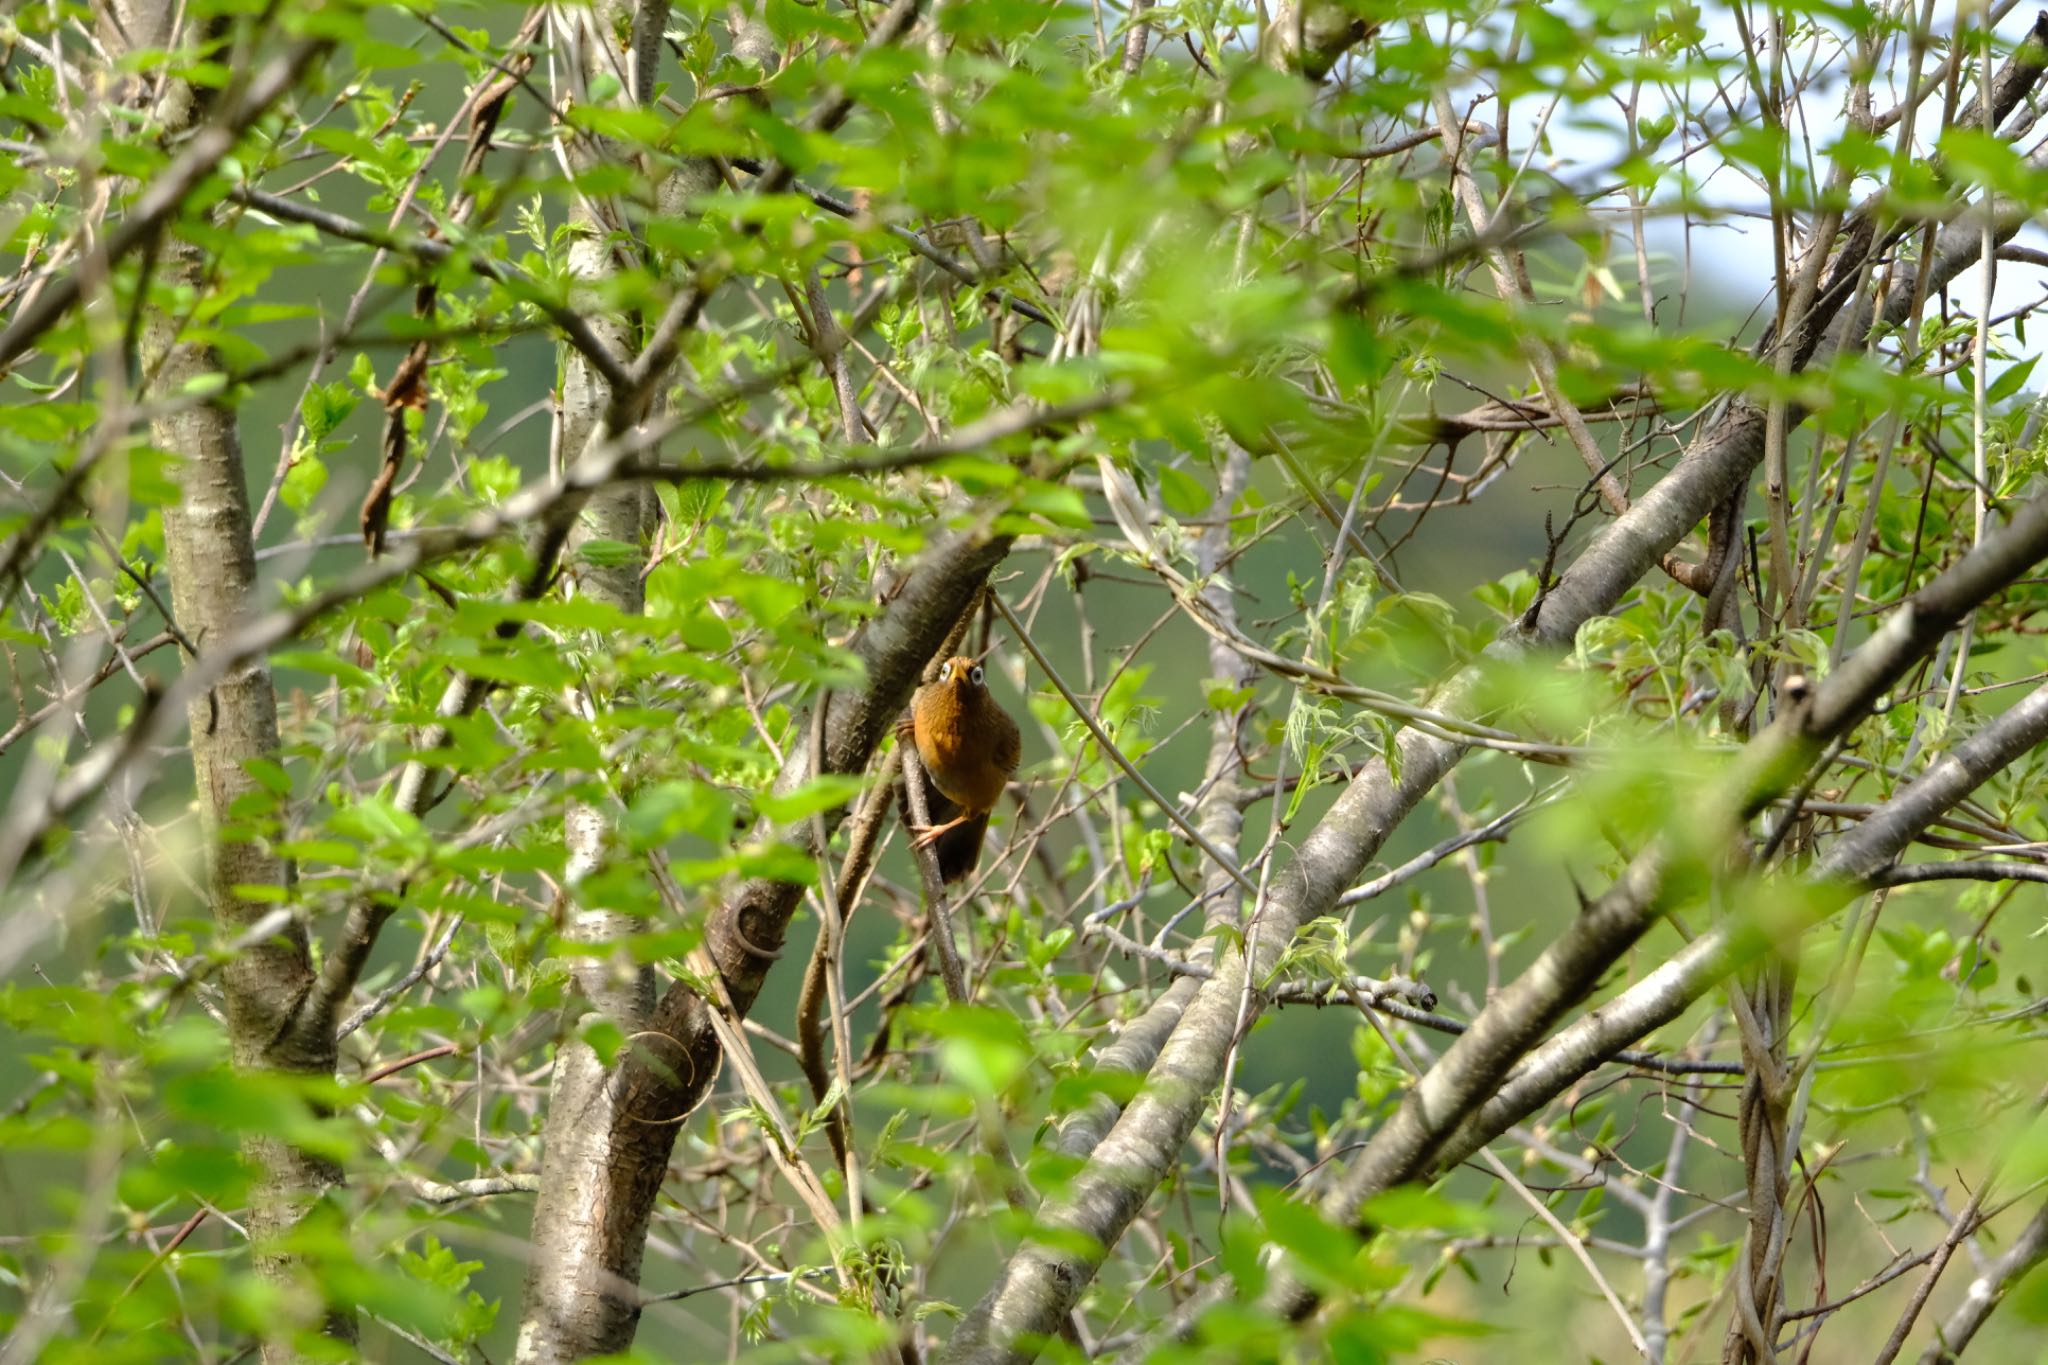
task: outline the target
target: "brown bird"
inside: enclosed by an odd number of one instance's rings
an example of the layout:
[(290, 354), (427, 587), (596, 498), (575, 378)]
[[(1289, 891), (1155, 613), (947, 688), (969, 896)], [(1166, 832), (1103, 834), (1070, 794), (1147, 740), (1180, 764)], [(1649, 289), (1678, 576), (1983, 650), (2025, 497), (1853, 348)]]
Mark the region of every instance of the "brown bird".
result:
[(935, 845), (942, 881), (952, 883), (968, 875), (978, 862), (989, 818), (1021, 760), (1019, 726), (987, 692), (983, 667), (968, 657), (954, 657), (942, 664), (935, 681), (920, 688), (912, 698), (910, 719), (901, 727), (913, 739), (928, 779), (929, 814), (936, 824), (914, 828), (917, 848)]

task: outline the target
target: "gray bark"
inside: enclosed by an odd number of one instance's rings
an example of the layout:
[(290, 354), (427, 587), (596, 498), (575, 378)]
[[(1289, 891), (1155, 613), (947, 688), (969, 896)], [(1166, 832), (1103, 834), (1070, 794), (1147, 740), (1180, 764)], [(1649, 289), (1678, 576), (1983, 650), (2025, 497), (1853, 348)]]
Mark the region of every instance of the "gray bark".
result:
[[(576, 956), (569, 964), (574, 993), (556, 1050), (543, 1142), (542, 1178), (533, 1221), (534, 1256), (528, 1269), (517, 1360), (535, 1362), (578, 1357), (591, 1326), (588, 1301), (573, 1291), (584, 1280), (584, 1259), (604, 1238), (606, 1173), (613, 1161), (608, 1085), (612, 1069), (582, 1037), (584, 1027), (604, 1019), (629, 1037), (641, 1033), (655, 1000), (653, 971), (617, 950), (600, 956)], [(566, 813), (565, 938), (589, 945), (623, 945), (640, 927), (629, 914), (575, 905), (577, 883), (603, 865), (612, 821), (608, 810), (577, 802)], [(594, 538), (641, 544), (645, 529), (644, 487), (615, 485), (592, 494), (569, 537), (567, 555)], [(639, 562), (599, 567), (584, 561), (571, 571), (578, 592), (637, 615), (643, 605)], [(578, 356), (568, 358), (562, 428), (585, 437), (602, 427), (601, 413), (610, 396)]]
[[(610, 1082), (615, 1071), (583, 1038), (587, 1026), (607, 1021), (629, 1039), (642, 1033), (656, 996), (652, 967), (633, 963), (622, 947), (640, 928), (633, 916), (576, 904), (578, 883), (604, 865), (612, 821), (608, 810), (578, 801), (565, 813), (564, 937), (613, 951), (570, 959), (573, 990), (558, 1039), (543, 1134), (542, 1167), (515, 1359), (529, 1365), (592, 1354), (591, 1341), (605, 1332), (608, 1300), (578, 1293), (606, 1241), (608, 1172), (614, 1161)], [(565, 575), (571, 590), (635, 616), (643, 610), (644, 544), (651, 524), (652, 490), (625, 482), (595, 489), (582, 504), (564, 544)], [(579, 91), (604, 73), (633, 73), (624, 93), (651, 92), (667, 5), (645, 0), (638, 6), (607, 0), (589, 11), (563, 9), (552, 16), (562, 61), (581, 64)], [(644, 395), (617, 391), (582, 352), (565, 346), (556, 433), (558, 461), (567, 464), (606, 441), (624, 412), (644, 406)], [(578, 197), (571, 210), (570, 271), (578, 279), (597, 280), (610, 273), (622, 245), (615, 238), (616, 209)], [(631, 355), (632, 333), (622, 320), (591, 310), (590, 326), (605, 353)], [(643, 548), (643, 554), (627, 560), (583, 561), (577, 552), (592, 541), (613, 541)], [(602, 149), (564, 140), (571, 162), (595, 159)], [(632, 51), (620, 50), (614, 39), (627, 31), (637, 36)], [(594, 708), (609, 704), (606, 698), (587, 695), (581, 703)], [(638, 1256), (626, 1270), (637, 1279)]]
[[(251, 615), (256, 578), (246, 478), (234, 415), (209, 404), (154, 423), (153, 440), (180, 457), (181, 503), (164, 511), (164, 534), (174, 611), (183, 630), (200, 645), (230, 634)], [(259, 658), (227, 674), (189, 706), (190, 746), (207, 857), (206, 888), (216, 918), (231, 937), (238, 937), (273, 907), (241, 897), (236, 886), (288, 887), (291, 869), (259, 842), (220, 838), (235, 801), (266, 791), (244, 767), (250, 759), (275, 759), (279, 745), (276, 699), (269, 666)], [(331, 1027), (323, 1033), (295, 1027), (298, 1007), (314, 982), (305, 923), (297, 919), (266, 941), (247, 946), (224, 964), (222, 981), (232, 1054), (238, 1067), (332, 1077), (338, 1054)], [(244, 1152), (261, 1173), (247, 1220), (256, 1265), (264, 1276), (285, 1284), (304, 1280), (296, 1259), (277, 1245), (317, 1199), (344, 1180), (338, 1164), (266, 1134), (245, 1138)], [(190, 380), (219, 371), (218, 359), (206, 349), (175, 343), (176, 322), (155, 309), (143, 321), (144, 366), (156, 369), (158, 391), (176, 393)], [(162, 258), (167, 278), (197, 284), (204, 271), (199, 252), (174, 243)], [(327, 1317), (328, 1332), (347, 1341), (355, 1338), (353, 1316), (335, 1311)], [(265, 1365), (299, 1358), (284, 1338), (264, 1342)]]
[[(152, 423), (152, 441), (179, 457), (180, 501), (162, 513), (173, 613), (186, 637), (201, 647), (231, 636), (256, 614), (256, 572), (247, 481), (235, 416), (228, 408), (210, 402), (169, 413)], [(228, 671), (188, 702), (190, 746), (206, 860), (204, 887), (214, 916), (227, 937), (240, 939), (275, 907), (243, 896), (237, 887), (290, 888), (293, 870), (259, 841), (222, 835), (237, 801), (266, 794), (245, 766), (253, 759), (275, 760), (279, 746), (276, 696), (268, 664), (258, 657)], [(298, 1008), (314, 981), (305, 923), (294, 919), (267, 939), (247, 945), (224, 964), (221, 978), (232, 1058), (239, 1068), (321, 1077), (333, 1076), (337, 1054), (333, 1033), (297, 1028)], [(326, 1192), (343, 1183), (342, 1170), (331, 1159), (295, 1148), (274, 1135), (245, 1137), (244, 1152), (259, 1173), (247, 1219), (254, 1264), (263, 1277), (301, 1291), (310, 1288), (300, 1258), (281, 1249), (280, 1242)], [(140, 339), (142, 369), (150, 394), (175, 395), (222, 368), (209, 348), (179, 341), (179, 320), (159, 307), (145, 308)], [(146, 47), (172, 43), (175, 5), (144, 2), (117, 10), (127, 42)], [(200, 250), (174, 238), (162, 247), (158, 267), (167, 284), (203, 289), (208, 266)], [(174, 82), (156, 108), (168, 134), (183, 131), (204, 114), (201, 98)], [(249, 94), (217, 122), (215, 161), (233, 147)], [(261, 1352), (267, 1365), (299, 1359), (289, 1336), (282, 1330), (265, 1338)], [(331, 1309), (324, 1314), (324, 1330), (343, 1341), (356, 1337), (353, 1315)], [(300, 68), (288, 65), (266, 70), (274, 83), (261, 92), (266, 102), (280, 98)], [(114, 237), (140, 236), (141, 224), (133, 217)], [(171, 199), (148, 230), (160, 228), (180, 200)], [(145, 212), (160, 194), (155, 185), (145, 195)]]
[[(1210, 746), (1194, 817), (1196, 826), (1211, 845), (1236, 856), (1244, 823), (1245, 732), (1247, 711), (1215, 712), (1210, 722)], [(1174, 979), (1140, 1016), (1129, 1023), (1091, 1058), (1095, 1070), (1108, 1074), (1142, 1075), (1152, 1067), (1200, 987), (1195, 976)], [(1234, 626), (1236, 619), (1231, 580), (1221, 570), (1229, 550), (1229, 512), (1250, 476), (1250, 454), (1233, 445), (1210, 513), (1213, 523), (1198, 539), (1195, 556), (1209, 610), (1223, 623)], [(1096, 1094), (1061, 1123), (1051, 1146), (1064, 1155), (1080, 1159), (1095, 1151), (1122, 1111), (1107, 1095)], [(1241, 894), (1231, 871), (1212, 862), (1202, 884), (1207, 903), (1204, 929), (1241, 923), (1243, 911)], [(1218, 637), (1210, 638), (1208, 675), (1232, 690), (1252, 685), (1256, 670)], [(1205, 932), (1193, 952), (1206, 957), (1220, 940)]]
[(2012, 1244), (1972, 1280), (1962, 1300), (1936, 1330), (1936, 1339), (1921, 1354), (1918, 1365), (1953, 1365), (2012, 1287), (2048, 1257), (2048, 1202), (2040, 1206)]

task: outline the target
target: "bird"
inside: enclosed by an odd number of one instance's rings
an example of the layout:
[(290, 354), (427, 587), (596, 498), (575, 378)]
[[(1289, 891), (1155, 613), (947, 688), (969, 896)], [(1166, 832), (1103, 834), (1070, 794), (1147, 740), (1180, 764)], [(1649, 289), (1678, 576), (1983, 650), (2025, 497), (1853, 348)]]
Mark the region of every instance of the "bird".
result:
[(972, 658), (957, 656), (942, 662), (934, 681), (919, 688), (912, 699), (909, 716), (898, 728), (913, 741), (928, 779), (929, 811), (935, 825), (913, 827), (915, 849), (935, 845), (942, 883), (961, 881), (977, 865), (989, 818), (1021, 760), (1021, 737), (1016, 722), (987, 691), (984, 668)]

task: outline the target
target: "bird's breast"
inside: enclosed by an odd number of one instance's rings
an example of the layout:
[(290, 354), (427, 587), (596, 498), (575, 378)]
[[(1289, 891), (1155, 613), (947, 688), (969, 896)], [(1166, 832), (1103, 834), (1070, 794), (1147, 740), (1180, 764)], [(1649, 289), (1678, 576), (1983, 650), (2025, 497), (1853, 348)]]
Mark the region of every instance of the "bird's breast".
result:
[(934, 786), (952, 802), (971, 812), (991, 810), (1000, 799), (1008, 778), (993, 761), (995, 734), (989, 718), (953, 694), (951, 689), (943, 689), (914, 708), (913, 727), (920, 758)]

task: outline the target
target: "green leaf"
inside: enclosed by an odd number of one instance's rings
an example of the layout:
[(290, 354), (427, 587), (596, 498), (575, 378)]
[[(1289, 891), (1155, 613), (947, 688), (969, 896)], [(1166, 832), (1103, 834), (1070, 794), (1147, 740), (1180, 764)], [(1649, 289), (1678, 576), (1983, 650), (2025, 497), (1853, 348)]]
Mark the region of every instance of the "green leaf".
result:
[(1162, 465), (1153, 471), (1159, 482), (1161, 494), (1168, 508), (1181, 517), (1196, 517), (1207, 511), (1213, 500), (1212, 495), (1200, 482), (1176, 466)]
[(2020, 391), (2031, 375), (2040, 357), (2036, 355), (2007, 368), (1987, 386), (1986, 401), (1993, 404), (2005, 401)]
[(269, 791), (278, 795), (289, 795), (292, 788), (291, 778), (284, 768), (272, 760), (261, 757), (253, 757), (243, 761), (243, 768)]
[(328, 478), (327, 468), (317, 456), (307, 452), (294, 458), (279, 489), (279, 496), (286, 506), (296, 512), (305, 512), (325, 486)]
[(815, 813), (845, 805), (859, 795), (865, 785), (859, 777), (834, 774), (824, 774), (789, 792), (764, 794), (756, 799), (756, 809), (769, 818), (788, 825)]
[(630, 543), (612, 539), (592, 538), (582, 542), (577, 549), (577, 556), (580, 561), (599, 567), (614, 568), (640, 564), (645, 556), (639, 547)]
[(302, 650), (286, 650), (272, 654), (272, 663), (276, 668), (298, 670), (332, 677), (344, 683), (366, 688), (373, 687), (377, 681), (373, 675), (358, 665), (324, 651)]

